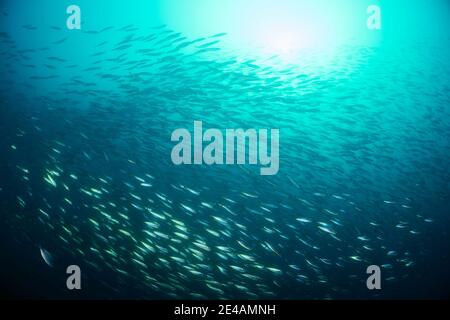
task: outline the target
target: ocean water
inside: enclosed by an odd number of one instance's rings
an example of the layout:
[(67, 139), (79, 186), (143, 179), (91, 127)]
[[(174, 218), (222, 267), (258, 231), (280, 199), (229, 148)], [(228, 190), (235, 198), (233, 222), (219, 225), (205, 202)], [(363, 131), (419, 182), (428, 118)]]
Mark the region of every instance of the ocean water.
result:
[[(450, 109), (449, 7), (448, 1), (394, 1), (382, 4), (383, 30), (370, 32), (365, 26), (367, 1), (338, 2), (342, 9), (328, 12), (324, 3), (315, 12), (327, 11), (328, 21), (347, 21), (320, 35), (335, 38), (334, 47), (309, 43), (295, 52), (261, 49), (261, 43), (243, 48), (247, 26), (230, 13), (244, 11), (245, 4), (226, 8), (217, 3), (217, 11), (231, 14), (216, 20), (211, 7), (198, 8), (204, 4), (186, 0), (180, 6), (170, 1), (97, 2), (77, 1), (82, 13), (82, 30), (68, 30), (66, 25), (68, 1), (2, 1), (0, 8), (0, 131), (1, 293), (6, 298), (207, 299), (362, 299), (449, 298)], [(193, 130), (193, 121), (202, 121), (205, 128), (280, 129), (280, 168), (277, 175), (261, 177), (258, 166), (245, 165), (211, 166), (175, 166), (171, 159), (171, 133), (178, 128)], [(69, 291), (66, 287), (66, 267), (77, 264), (82, 270), (82, 291)], [(366, 268), (372, 264), (382, 267), (382, 290), (368, 290)], [(265, 2), (244, 20), (249, 24), (259, 11), (283, 7), (283, 2)]]

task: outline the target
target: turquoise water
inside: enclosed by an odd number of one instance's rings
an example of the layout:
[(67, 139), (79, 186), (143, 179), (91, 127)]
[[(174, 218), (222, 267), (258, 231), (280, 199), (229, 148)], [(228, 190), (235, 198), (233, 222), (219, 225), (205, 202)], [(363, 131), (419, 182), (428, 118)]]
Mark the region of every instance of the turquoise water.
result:
[[(383, 30), (369, 31), (365, 26), (367, 2), (339, 1), (330, 8), (323, 0), (309, 7), (307, 1), (267, 1), (252, 5), (233, 2), (214, 5), (185, 0), (176, 4), (170, 1), (96, 2), (78, 1), (82, 14), (82, 30), (68, 30), (65, 24), (67, 1), (3, 1), (1, 5), (0, 42), (0, 129), (1, 135), (0, 200), (2, 216), (2, 294), (8, 297), (129, 298), (161, 299), (274, 298), (289, 299), (448, 298), (450, 164), (448, 159), (450, 124), (449, 4), (445, 1), (402, 1), (380, 2), (383, 12)], [(280, 171), (275, 176), (261, 176), (257, 166), (175, 166), (171, 160), (171, 133), (180, 127), (192, 130), (197, 119), (207, 128), (278, 128), (280, 132)], [(72, 263), (82, 267), (84, 289), (77, 295), (65, 290), (65, 268)], [(382, 291), (368, 291), (366, 267), (376, 264), (382, 268)], [(293, 37), (283, 42), (264, 41), (273, 34), (256, 32), (268, 15), (267, 30), (284, 25), (278, 36), (292, 31)], [(314, 13), (312, 21), (305, 22), (307, 9)], [(297, 31), (304, 26), (308, 36)]]

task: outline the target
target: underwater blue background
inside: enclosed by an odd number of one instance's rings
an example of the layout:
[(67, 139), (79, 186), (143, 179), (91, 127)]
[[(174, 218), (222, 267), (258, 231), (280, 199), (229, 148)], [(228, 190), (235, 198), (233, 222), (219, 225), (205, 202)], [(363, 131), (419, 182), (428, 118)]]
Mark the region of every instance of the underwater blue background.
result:
[[(20, 1), (2, 1), (0, 7), (0, 221), (0, 291), (5, 298), (27, 298), (260, 299), (350, 299), (449, 298), (450, 109), (449, 2), (445, 1), (305, 1), (186, 1)], [(171, 160), (171, 132), (178, 128), (192, 129), (194, 120), (203, 121), (205, 128), (280, 128), (280, 172), (274, 176), (261, 176), (256, 166), (175, 166)], [(66, 266), (76, 264), (82, 268), (82, 291), (70, 292), (65, 288)], [(366, 268), (373, 263), (382, 267), (382, 291), (368, 291)], [(368, 31), (366, 9), (371, 3), (382, 6), (382, 30)], [(66, 8), (73, 3), (81, 6), (82, 30), (68, 30)], [(52, 259), (52, 267), (45, 263), (40, 248)], [(276, 40), (290, 32), (292, 37), (281, 43)]]

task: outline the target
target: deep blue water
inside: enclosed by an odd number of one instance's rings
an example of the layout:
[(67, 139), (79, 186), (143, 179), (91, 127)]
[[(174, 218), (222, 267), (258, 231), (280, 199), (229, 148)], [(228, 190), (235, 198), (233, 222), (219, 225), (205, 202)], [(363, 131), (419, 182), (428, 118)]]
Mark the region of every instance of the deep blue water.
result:
[[(282, 299), (449, 298), (449, 262), (450, 138), (450, 72), (448, 20), (437, 24), (447, 27), (440, 33), (386, 36), (374, 46), (351, 42), (339, 44), (325, 65), (318, 62), (322, 52), (309, 52), (293, 62), (267, 61), (222, 46), (228, 36), (205, 33), (202, 38), (192, 38), (153, 17), (154, 24), (125, 23), (127, 12), (116, 12), (121, 25), (102, 25), (102, 21), (73, 35), (61, 21), (34, 16), (27, 26), (23, 18), (33, 16), (25, 6), (3, 2), (0, 29), (0, 150), (1, 265), (0, 290), (8, 298), (134, 298), (157, 299), (278, 298)], [(192, 129), (194, 120), (203, 121), (206, 128), (280, 128), (280, 172), (273, 176), (261, 176), (257, 166), (175, 166), (171, 160), (171, 133), (178, 128)], [(72, 263), (81, 266), (83, 288), (79, 293), (65, 290), (65, 268)], [(369, 291), (366, 287), (366, 267), (374, 264), (382, 267), (382, 291)], [(44, 262), (39, 248), (45, 248), (54, 260), (53, 268)], [(448, 4), (442, 1), (440, 8), (448, 13)], [(15, 10), (29, 12), (20, 17)]]

